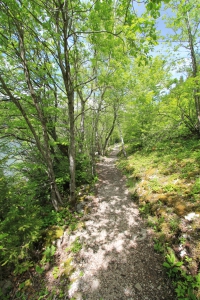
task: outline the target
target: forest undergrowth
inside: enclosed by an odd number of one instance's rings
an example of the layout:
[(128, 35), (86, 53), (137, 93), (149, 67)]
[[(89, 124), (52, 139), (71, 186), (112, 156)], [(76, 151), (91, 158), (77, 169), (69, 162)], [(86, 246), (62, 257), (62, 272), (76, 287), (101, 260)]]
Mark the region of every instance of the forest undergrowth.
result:
[[(63, 207), (58, 211), (53, 210), (51, 206), (47, 206), (40, 211), (38, 207), (33, 213), (33, 207), (28, 216), (26, 210), (22, 208), (22, 213), (17, 215), (13, 210), (9, 213), (10, 218), (5, 219), (1, 226), (0, 245), (1, 253), (0, 257), (1, 261), (0, 278), (0, 299), (4, 300), (29, 299), (33, 300), (46, 299), (64, 299), (65, 292), (69, 284), (69, 276), (73, 270), (72, 263), (73, 257), (81, 250), (81, 245), (78, 240), (72, 242), (70, 248), (65, 251), (68, 257), (63, 266), (61, 272), (59, 269), (59, 256), (58, 249), (64, 238), (68, 238), (76, 230), (85, 225), (81, 220), (84, 212), (78, 212), (68, 206)], [(77, 192), (78, 203), (84, 202), (85, 196), (92, 192), (88, 184), (81, 186)], [(51, 288), (47, 287), (49, 273), (53, 274), (54, 279), (60, 278), (58, 285)], [(4, 223), (10, 225), (5, 229)]]
[(132, 195), (132, 199), (138, 203), (141, 215), (146, 219), (147, 225), (151, 228), (154, 239), (154, 247), (155, 251), (162, 253), (165, 258), (164, 266), (168, 275), (173, 281), (178, 299), (200, 299), (200, 198), (200, 140), (191, 138), (180, 138), (158, 143), (149, 149), (136, 150), (130, 144), (127, 149), (128, 159), (121, 159), (118, 165), (126, 174), (128, 178), (128, 185)]
[[(158, 143), (150, 148), (137, 149), (130, 145), (126, 149), (129, 158), (119, 160), (118, 166), (127, 176), (127, 183), (132, 196), (132, 200), (138, 204), (140, 212), (151, 229), (154, 240), (154, 250), (162, 254), (165, 259), (163, 266), (173, 282), (178, 300), (195, 300), (200, 299), (200, 171), (200, 140), (192, 138), (180, 138)], [(5, 300), (14, 299), (63, 299), (70, 282), (69, 277), (73, 269), (73, 260), (81, 249), (81, 245), (77, 239), (73, 242), (70, 249), (66, 249), (69, 259), (64, 262), (63, 268), (58, 267), (57, 245), (65, 231), (69, 237), (71, 232), (84, 225), (82, 221), (83, 213), (74, 212), (67, 207), (57, 212), (47, 208), (41, 211), (37, 205), (33, 207), (24, 204), (22, 196), (18, 202), (9, 213), (9, 217), (2, 224), (4, 231), (1, 236), (1, 258), (2, 262), (0, 284), (0, 297)], [(55, 279), (60, 278), (58, 286), (53, 290), (49, 290), (46, 285), (46, 280), (49, 270)], [(79, 203), (85, 202), (85, 197), (94, 192), (89, 184), (78, 191)], [(8, 200), (12, 203), (12, 192)], [(29, 216), (27, 219), (27, 210), (29, 206)], [(10, 222), (8, 227), (7, 220)]]

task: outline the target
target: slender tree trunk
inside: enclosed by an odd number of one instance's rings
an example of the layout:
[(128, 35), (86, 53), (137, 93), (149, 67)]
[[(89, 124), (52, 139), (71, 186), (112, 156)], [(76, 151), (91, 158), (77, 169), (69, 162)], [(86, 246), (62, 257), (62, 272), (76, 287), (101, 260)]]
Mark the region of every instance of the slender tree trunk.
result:
[(112, 125), (108, 134), (105, 140), (105, 142), (103, 148), (103, 154), (104, 156), (108, 145), (109, 140), (112, 134), (115, 127), (115, 125), (117, 117), (117, 112), (115, 106), (114, 108), (114, 116)]
[(81, 101), (81, 116), (80, 129), (81, 135), (80, 148), (81, 152), (83, 152), (85, 137), (85, 111), (84, 113), (85, 109), (85, 102), (83, 101)]
[[(96, 174), (96, 164), (95, 160), (96, 144), (96, 130), (97, 132), (96, 123), (96, 112), (94, 108), (93, 110), (92, 122), (92, 126), (91, 143), (90, 153), (91, 159), (91, 170), (92, 176), (95, 176)], [(93, 98), (93, 107), (95, 107), (96, 98), (96, 94), (94, 91)]]
[(19, 37), (20, 49), (20, 53), (22, 62), (24, 69), (24, 73), (29, 90), (36, 110), (42, 126), (44, 142), (44, 151), (40, 146), (40, 150), (42, 154), (43, 158), (46, 163), (48, 172), (47, 171), (50, 182), (51, 190), (51, 198), (53, 205), (56, 210), (58, 210), (59, 205), (63, 204), (58, 188), (56, 182), (51, 155), (49, 144), (49, 139), (48, 132), (46, 124), (45, 117), (38, 103), (38, 98), (36, 94), (33, 86), (31, 80), (30, 72), (28, 66), (26, 58), (26, 50), (24, 45), (24, 41), (23, 30), (18, 26)]
[(76, 173), (75, 159), (76, 155), (75, 154), (75, 135), (74, 116), (74, 93), (70, 93), (69, 95), (68, 93), (68, 106), (69, 116), (70, 130), (70, 134), (69, 153), (70, 171), (70, 201), (73, 206), (74, 206), (76, 202), (75, 193), (76, 186), (75, 181), (75, 171)]
[[(107, 87), (104, 87), (102, 92), (100, 96), (100, 101), (99, 101), (97, 109), (94, 109), (94, 121), (93, 125), (94, 131), (94, 144), (95, 144), (94, 148), (94, 152), (97, 152), (102, 155), (102, 150), (103, 150), (100, 144), (100, 141), (98, 127), (99, 123), (100, 113), (102, 109), (102, 106), (104, 95), (106, 91)], [(96, 103), (95, 92), (94, 94), (94, 108)]]
[(27, 124), (35, 140), (37, 148), (42, 156), (43, 160), (47, 167), (47, 172), (50, 183), (51, 195), (51, 200), (55, 210), (58, 210), (60, 204), (61, 206), (62, 204), (62, 200), (56, 184), (55, 176), (51, 159), (49, 146), (48, 143), (48, 137), (49, 136), (45, 135), (44, 140), (44, 144), (42, 144), (40, 140), (25, 111), (20, 103), (18, 99), (16, 99), (7, 86), (1, 75), (0, 76), (0, 81), (5, 91), (10, 98), (21, 113)]
[[(188, 33), (189, 40), (190, 54), (192, 62), (192, 72), (193, 78), (196, 78), (197, 76), (198, 68), (197, 63), (196, 56), (194, 48), (194, 45), (192, 33), (189, 16), (189, 13), (187, 13), (187, 15), (185, 19)], [(199, 88), (195, 88), (194, 91), (194, 98), (196, 110), (197, 122), (197, 126), (199, 134), (200, 134), (200, 98), (199, 94), (200, 90)], [(196, 79), (195, 83), (198, 87), (198, 83)]]
[(70, 202), (72, 206), (75, 206), (76, 201), (75, 194), (76, 185), (75, 178), (76, 167), (75, 166), (76, 157), (75, 146), (75, 130), (74, 107), (74, 80), (71, 74), (70, 59), (69, 51), (71, 46), (68, 45), (68, 40), (70, 36), (70, 33), (72, 29), (72, 20), (68, 14), (69, 10), (69, 4), (71, 3), (67, 0), (63, 4), (59, 3), (57, 7), (56, 20), (56, 33), (62, 33), (63, 39), (63, 46), (61, 46), (61, 43), (58, 39), (57, 47), (57, 51), (59, 66), (61, 71), (66, 92), (67, 96), (68, 113), (69, 121), (69, 149), (68, 147), (69, 155), (69, 161), (70, 183)]
[(78, 90), (77, 91), (77, 92), (79, 96), (81, 103), (81, 113), (80, 130), (80, 139), (79, 146), (80, 152), (83, 152), (84, 147), (85, 135), (85, 108), (86, 100), (84, 100), (82, 93), (82, 91)]
[(119, 120), (117, 120), (117, 123), (120, 135), (121, 143), (122, 147), (122, 151), (125, 158), (126, 157), (127, 159), (127, 155), (124, 145), (124, 141), (122, 132), (121, 127)]

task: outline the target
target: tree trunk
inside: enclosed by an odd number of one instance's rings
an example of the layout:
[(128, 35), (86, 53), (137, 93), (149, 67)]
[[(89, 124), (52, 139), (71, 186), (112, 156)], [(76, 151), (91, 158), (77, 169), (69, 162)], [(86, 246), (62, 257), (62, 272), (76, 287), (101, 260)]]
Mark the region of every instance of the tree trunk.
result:
[(81, 103), (81, 113), (80, 130), (80, 137), (79, 148), (80, 152), (83, 152), (84, 147), (85, 135), (85, 108), (86, 100), (83, 99), (82, 90), (81, 92), (78, 88), (77, 92), (79, 96)]
[(114, 109), (114, 116), (112, 125), (108, 134), (105, 140), (105, 142), (103, 148), (103, 154), (104, 156), (108, 145), (108, 142), (112, 134), (114, 129), (117, 116), (117, 112), (115, 106)]
[(48, 141), (48, 135), (45, 134), (43, 146), (40, 140), (25, 111), (20, 103), (18, 99), (16, 99), (7, 86), (1, 75), (0, 76), (0, 81), (5, 91), (10, 98), (18, 109), (22, 115), (26, 122), (35, 140), (37, 148), (42, 156), (44, 163), (46, 164), (48, 177), (50, 182), (51, 195), (51, 199), (53, 207), (58, 211), (59, 205), (62, 205), (62, 200), (56, 184), (55, 175), (53, 169), (53, 168)]
[(118, 119), (117, 123), (120, 135), (121, 143), (122, 147), (122, 151), (125, 158), (127, 158), (127, 154), (125, 150), (124, 143), (123, 135), (122, 132), (121, 127)]
[(70, 130), (70, 134), (69, 153), (70, 171), (70, 203), (74, 206), (76, 202), (75, 193), (76, 186), (75, 181), (75, 174), (76, 170), (75, 163), (75, 159), (76, 155), (75, 150), (75, 142), (74, 115), (74, 93), (70, 93), (69, 95), (68, 93), (68, 106), (69, 116)]
[[(190, 54), (192, 62), (192, 72), (193, 78), (196, 78), (197, 76), (198, 68), (197, 63), (196, 56), (194, 48), (194, 45), (192, 33), (189, 16), (189, 14), (187, 11), (187, 15), (185, 19), (188, 33), (189, 40)], [(197, 88), (194, 89), (194, 97), (196, 112), (197, 122), (197, 126), (199, 134), (200, 134), (200, 98), (199, 94), (200, 90), (197, 86)], [(198, 82), (199, 81), (195, 80), (195, 84), (198, 86)]]
[(69, 1), (65, 1), (63, 5), (57, 5), (57, 12), (55, 16), (56, 20), (56, 32), (60, 34), (62, 31), (63, 40), (63, 44), (61, 47), (61, 42), (62, 41), (58, 40), (57, 45), (57, 49), (58, 61), (66, 91), (67, 97), (68, 112), (69, 122), (69, 149), (68, 147), (69, 155), (69, 162), (70, 184), (70, 202), (72, 206), (75, 206), (76, 201), (75, 194), (76, 185), (75, 178), (76, 167), (75, 166), (76, 157), (75, 146), (75, 130), (74, 107), (74, 79), (71, 74), (70, 59), (70, 47), (72, 47), (68, 44), (68, 40), (71, 36), (70, 33), (72, 29), (72, 23), (69, 14), (68, 16), (69, 6)]
[[(30, 92), (31, 97), (33, 101), (34, 106), (37, 112), (42, 128), (44, 141), (44, 145), (42, 146), (40, 145), (39, 149), (43, 157), (45, 164), (46, 162), (48, 176), (50, 181), (51, 191), (51, 197), (52, 203), (55, 209), (58, 210), (59, 205), (63, 204), (58, 188), (56, 182), (51, 155), (49, 144), (49, 139), (46, 121), (44, 114), (38, 103), (38, 96), (37, 96), (31, 81), (30, 70), (29, 72), (28, 64), (26, 58), (26, 51), (24, 43), (24, 39), (23, 30), (20, 26), (17, 26), (19, 34), (20, 54), (24, 70), (24, 73), (28, 88)], [(30, 129), (30, 123), (29, 125), (28, 123), (29, 127)], [(33, 135), (36, 136), (36, 133)], [(33, 132), (33, 127), (32, 130)]]

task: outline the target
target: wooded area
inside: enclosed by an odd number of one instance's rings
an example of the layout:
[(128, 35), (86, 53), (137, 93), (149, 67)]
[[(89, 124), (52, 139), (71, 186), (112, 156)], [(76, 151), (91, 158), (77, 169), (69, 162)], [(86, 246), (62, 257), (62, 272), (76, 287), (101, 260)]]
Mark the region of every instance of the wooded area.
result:
[[(0, 4), (0, 114), (0, 222), (0, 261), (5, 273), (21, 274), (31, 268), (40, 255), (36, 255), (44, 230), (50, 226), (69, 225), (75, 227), (78, 218), (75, 212), (82, 193), (87, 193), (88, 188), (97, 180), (95, 166), (98, 157), (106, 155), (109, 146), (121, 142), (123, 156), (142, 150), (149, 152), (161, 149), (177, 139), (191, 141), (195, 141), (192, 147), (199, 149), (200, 126), (199, 41), (200, 34), (199, 21), (200, 0), (145, 1), (141, 3), (127, 0), (86, 1), (74, 0), (38, 0), (34, 1), (18, 0), (2, 0)], [(163, 10), (162, 16), (170, 34), (163, 35), (156, 24)], [(195, 212), (199, 212), (199, 198), (195, 197)], [(155, 50), (160, 44), (163, 49), (162, 55), (156, 54)], [(199, 176), (198, 172), (192, 180), (196, 187)], [(195, 164), (199, 164), (199, 153)]]

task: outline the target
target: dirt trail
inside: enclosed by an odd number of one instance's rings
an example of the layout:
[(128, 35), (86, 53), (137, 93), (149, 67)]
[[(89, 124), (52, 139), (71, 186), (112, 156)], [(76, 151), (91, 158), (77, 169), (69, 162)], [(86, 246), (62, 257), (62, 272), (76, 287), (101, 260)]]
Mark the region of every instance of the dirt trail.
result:
[[(86, 300), (123, 300), (127, 299), (132, 300), (174, 300), (176, 299), (169, 281), (163, 271), (161, 256), (155, 253), (149, 233), (139, 215), (138, 207), (133, 202), (126, 187), (126, 180), (119, 170), (115, 167), (116, 155), (119, 149), (116, 147), (112, 152), (108, 158), (104, 158), (97, 166), (99, 181), (97, 187), (98, 192), (95, 201), (93, 209), (85, 223), (86, 227), (78, 232), (76, 236), (78, 236), (83, 244), (83, 248), (80, 252), (76, 267), (76, 271), (72, 276), (72, 282), (68, 294), (69, 299)], [(82, 277), (79, 276), (81, 271)]]

